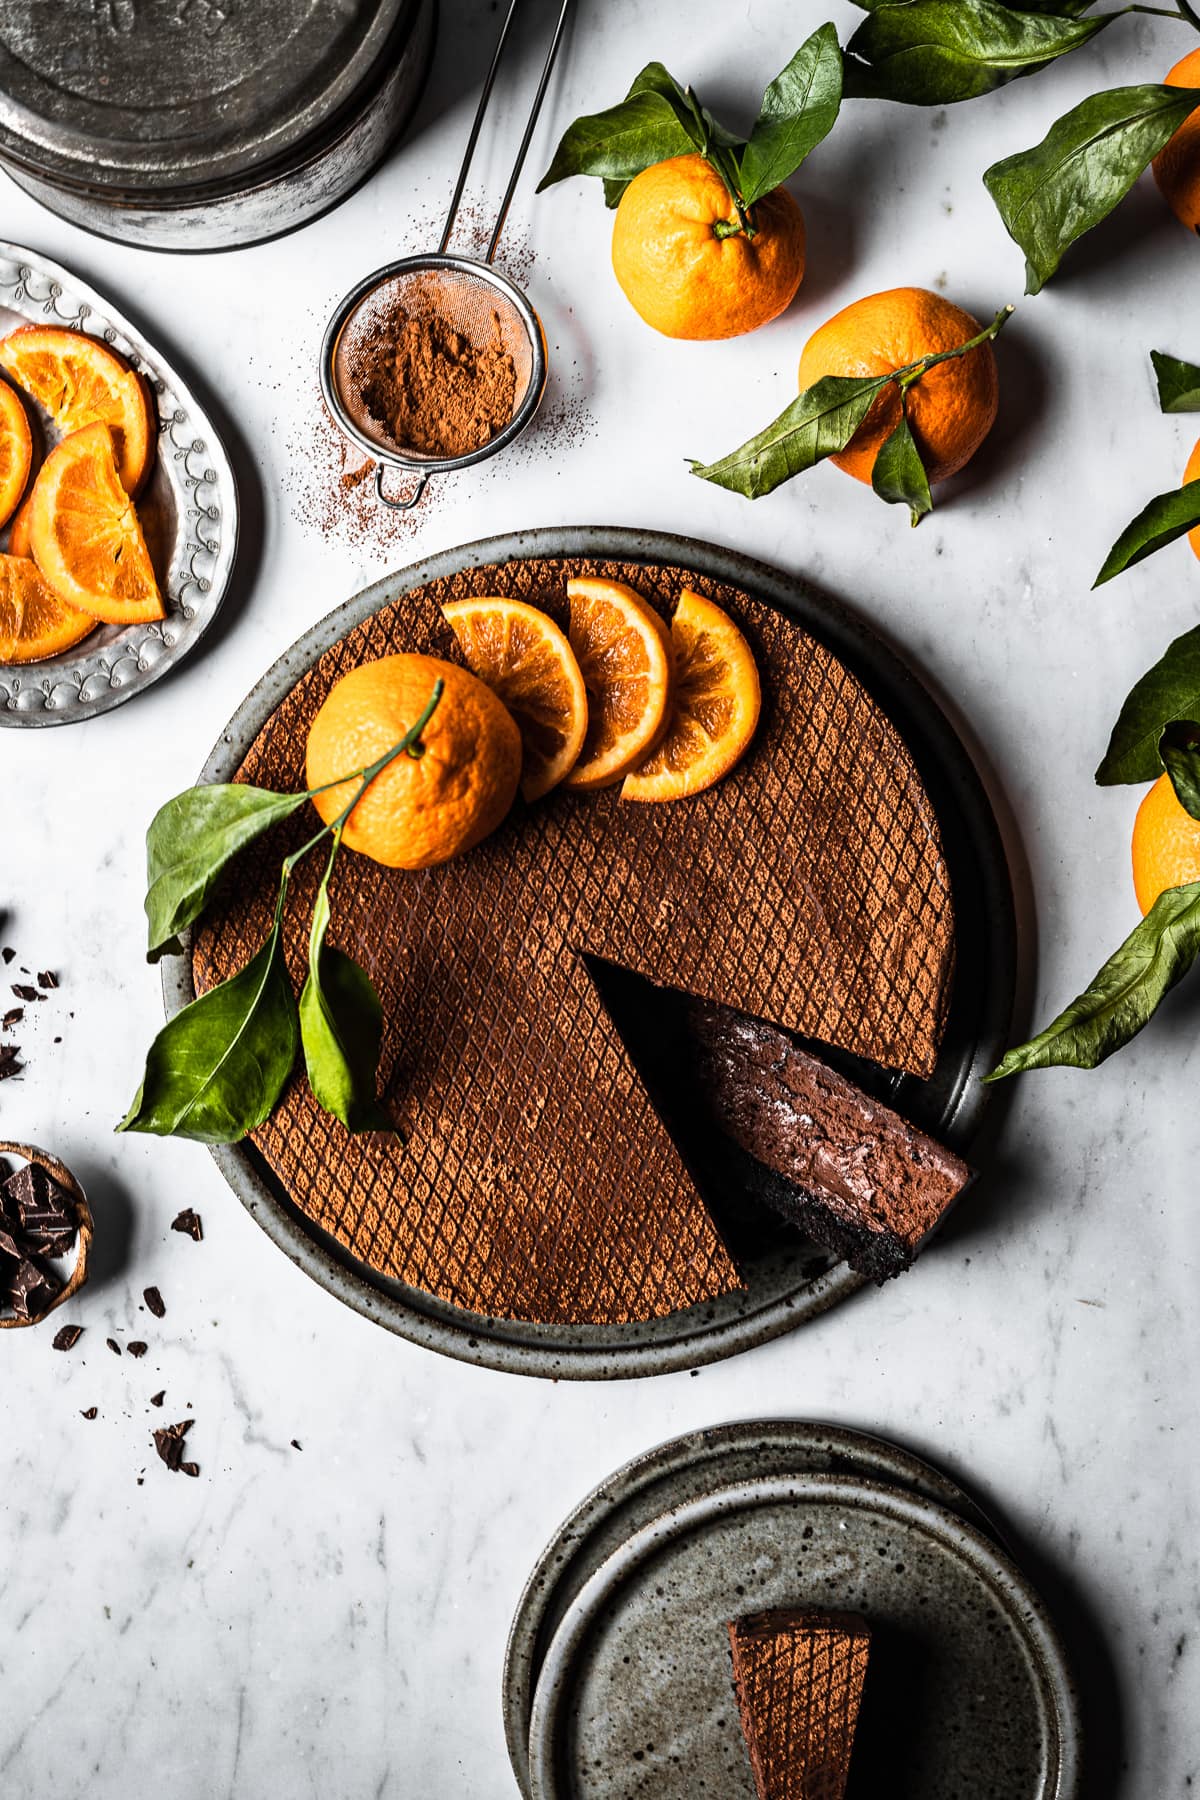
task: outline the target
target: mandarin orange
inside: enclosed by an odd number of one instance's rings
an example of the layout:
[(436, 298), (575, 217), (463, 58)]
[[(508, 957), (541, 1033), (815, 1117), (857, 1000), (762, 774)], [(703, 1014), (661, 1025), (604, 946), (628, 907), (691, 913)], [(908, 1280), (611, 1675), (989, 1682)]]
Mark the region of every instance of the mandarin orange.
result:
[[(959, 348), (981, 330), (975, 318), (934, 292), (906, 286), (871, 295), (849, 305), (817, 329), (804, 348), (799, 365), (799, 387), (804, 391), (825, 376), (869, 377), (883, 375), (932, 354)], [(979, 447), (994, 422), (998, 405), (998, 375), (991, 343), (981, 344), (964, 356), (933, 367), (908, 390), (907, 418), (931, 484), (945, 480), (962, 468)], [(884, 387), (846, 449), (830, 458), (841, 469), (869, 485), (879, 448), (899, 423), (901, 402), (896, 383)]]
[[(1160, 190), (1174, 213), (1191, 231), (1200, 232), (1200, 105), (1183, 123), (1153, 161), (1153, 172)], [(1166, 85), (1200, 89), (1200, 48), (1189, 53), (1174, 66), (1165, 78)]]

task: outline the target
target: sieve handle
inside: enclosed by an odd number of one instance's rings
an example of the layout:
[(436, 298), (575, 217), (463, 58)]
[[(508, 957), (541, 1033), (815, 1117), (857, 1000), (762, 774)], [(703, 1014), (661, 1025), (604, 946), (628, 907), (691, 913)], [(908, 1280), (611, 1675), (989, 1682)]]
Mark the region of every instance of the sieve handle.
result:
[(540, 113), (547, 88), (572, 6), (574, 0), (562, 0), (554, 33), (549, 47), (524, 133), (498, 213), (485, 260), (489, 265), (493, 262)]
[(508, 36), (520, 1), (511, 0), (484, 84), (477, 107), (457, 181), (450, 204), (437, 254), (446, 254), (453, 231), (467, 178)]
[(424, 474), (418, 478), (416, 485), (409, 495), (402, 499), (393, 498), (386, 493), (384, 487), (384, 465), (377, 462), (374, 482), (377, 498), (385, 505), (393, 510), (406, 511), (416, 506), (420, 499), (429, 480), (429, 476)]

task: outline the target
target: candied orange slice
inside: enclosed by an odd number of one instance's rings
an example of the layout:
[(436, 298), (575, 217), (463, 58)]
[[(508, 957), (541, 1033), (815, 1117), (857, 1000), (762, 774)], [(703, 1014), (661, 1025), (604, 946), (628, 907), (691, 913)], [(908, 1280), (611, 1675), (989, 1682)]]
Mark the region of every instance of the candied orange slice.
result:
[(35, 565), (24, 557), (0, 554), (0, 664), (23, 664), (36, 662), (70, 648), (97, 627), (95, 618), (64, 604), (45, 583)]
[(588, 723), (588, 698), (580, 668), (567, 637), (547, 614), (528, 603), (490, 595), (453, 602), (443, 608), (444, 616), (454, 632), (469, 669), (499, 696), (519, 727), (523, 747), (522, 792), (527, 802), (534, 802), (562, 781), (574, 766), (582, 748)]
[(154, 620), (166, 616), (137, 513), (118, 476), (112, 434), (106, 426), (94, 423), (64, 438), (46, 458), (33, 487), (30, 532), (34, 560), (50, 587), (69, 605), (111, 623), (124, 624)]
[(23, 501), (12, 516), (9, 528), (9, 539), (8, 552), (11, 556), (28, 558), (32, 556), (30, 525), (32, 510), (32, 491)]
[(743, 633), (719, 607), (691, 590), (684, 589), (671, 624), (676, 681), (666, 733), (657, 747), (623, 782), (622, 800), (654, 802), (686, 798), (712, 786), (733, 768), (751, 742), (761, 711), (761, 685), (752, 653)]
[(0, 341), (0, 366), (13, 382), (43, 407), (61, 433), (68, 434), (95, 422), (113, 429), (122, 484), (130, 494), (136, 493), (150, 467), (157, 433), (149, 391), (144, 379), (107, 346), (80, 331), (49, 326), (23, 326)]
[(32, 462), (32, 440), (29, 421), (19, 395), (10, 387), (0, 381), (0, 528), (8, 521), (20, 503), (29, 475)]
[(583, 748), (564, 785), (573, 789), (595, 789), (614, 784), (645, 757), (665, 728), (672, 685), (672, 648), (669, 630), (653, 607), (627, 585), (602, 579), (590, 578), (567, 581), (570, 610), (569, 636), (588, 694), (588, 723)]

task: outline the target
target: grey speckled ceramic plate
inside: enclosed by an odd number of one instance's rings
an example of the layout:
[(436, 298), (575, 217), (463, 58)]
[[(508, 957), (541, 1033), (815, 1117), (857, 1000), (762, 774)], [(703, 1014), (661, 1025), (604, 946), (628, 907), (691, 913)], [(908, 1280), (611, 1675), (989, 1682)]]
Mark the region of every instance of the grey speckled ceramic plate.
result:
[[(978, 1078), (997, 1061), (1007, 1037), (1014, 983), (1015, 929), (1010, 883), (999, 832), (984, 789), (959, 738), (925, 688), (863, 622), (795, 577), (714, 545), (656, 532), (589, 526), (552, 528), (500, 535), (433, 556), (374, 583), (316, 624), (262, 677), (226, 728), (199, 777), (204, 782), (229, 781), (283, 697), (328, 648), (376, 610), (416, 587), (475, 565), (576, 556), (673, 566), (737, 586), (796, 621), (833, 650), (888, 714), (906, 741), (937, 811), (955, 893), (957, 970), (953, 1003), (937, 1067), (928, 1082), (903, 1075), (887, 1082), (891, 1101), (927, 1130), (967, 1156), (989, 1095)], [(864, 1282), (844, 1264), (831, 1265), (794, 1234), (782, 1233), (737, 1249), (745, 1289), (647, 1324), (547, 1326), (483, 1317), (378, 1274), (349, 1255), (295, 1206), (250, 1144), (212, 1151), (231, 1187), (272, 1238), (299, 1267), (369, 1319), (430, 1348), (489, 1367), (550, 1378), (600, 1379), (657, 1374), (715, 1361), (791, 1330), (855, 1293)], [(164, 997), (169, 1017), (194, 998), (189, 944), (184, 955), (162, 961)], [(859, 1078), (869, 1084), (879, 1077), (864, 1066)], [(749, 1193), (753, 1170), (741, 1177)]]
[(751, 1420), (686, 1434), (626, 1464), (585, 1498), (554, 1535), (526, 1583), (509, 1635), (503, 1681), (503, 1712), (509, 1754), (521, 1793), (529, 1800), (528, 1742), (534, 1691), (548, 1644), (584, 1585), (625, 1540), (675, 1506), (732, 1483), (765, 1476), (796, 1476), (814, 1472), (867, 1478), (925, 1496), (999, 1542), (995, 1527), (974, 1501), (947, 1476), (898, 1446), (846, 1428), (789, 1420)]
[(871, 1658), (855, 1745), (850, 1793), (906, 1800), (1076, 1800), (1080, 1793), (1078, 1717), (1071, 1682), (1053, 1626), (1021, 1573), (982, 1532), (924, 1496), (862, 1478), (817, 1473), (746, 1480), (684, 1502), (629, 1537), (586, 1582), (550, 1642), (535, 1695), (528, 1749), (533, 1800), (681, 1800), (685, 1796), (754, 1800), (754, 1788), (731, 1686), (726, 1621), (748, 1611), (797, 1604), (862, 1612), (872, 1627)]
[(0, 241), (0, 336), (28, 322), (68, 327), (102, 339), (142, 373), (153, 390), (159, 429), (156, 463), (137, 504), (167, 606), (165, 621), (124, 627), (101, 625), (71, 651), (21, 668), (0, 665), (0, 726), (50, 726), (77, 722), (111, 710), (162, 677), (195, 646), (219, 609), (230, 581), (238, 537), (238, 504), (233, 467), (212, 423), (186, 385), (134, 327), (93, 290), (58, 265), (21, 246)]

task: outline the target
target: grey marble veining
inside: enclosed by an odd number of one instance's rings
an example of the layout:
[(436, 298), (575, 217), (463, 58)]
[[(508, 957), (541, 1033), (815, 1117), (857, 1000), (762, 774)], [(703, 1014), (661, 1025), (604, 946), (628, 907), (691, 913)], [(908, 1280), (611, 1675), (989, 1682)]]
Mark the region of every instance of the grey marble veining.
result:
[[(512, 1794), (497, 1697), (506, 1628), (527, 1571), (552, 1529), (587, 1488), (636, 1451), (691, 1427), (757, 1413), (828, 1418), (897, 1437), (981, 1492), (1050, 1598), (1082, 1665), (1098, 1753), (1097, 1796), (1183, 1796), (1200, 1773), (1197, 1404), (1196, 991), (1185, 985), (1140, 1042), (1097, 1073), (1035, 1075), (996, 1102), (981, 1181), (945, 1238), (910, 1275), (781, 1341), (702, 1373), (601, 1388), (543, 1385), (440, 1361), (343, 1310), (275, 1252), (196, 1146), (113, 1136), (161, 1013), (156, 976), (141, 961), (142, 832), (156, 806), (190, 780), (246, 689), (298, 632), (367, 580), (421, 553), (517, 525), (608, 521), (705, 535), (800, 572), (860, 610), (925, 670), (977, 750), (1009, 828), (1026, 925), (1027, 1004), (1042, 1020), (1075, 992), (1135, 920), (1127, 842), (1137, 796), (1090, 780), (1127, 686), (1198, 613), (1200, 567), (1181, 544), (1093, 595), (1089, 584), (1111, 541), (1148, 495), (1179, 480), (1199, 422), (1157, 414), (1146, 353), (1152, 346), (1200, 360), (1195, 246), (1145, 181), (1059, 284), (1023, 302), (1021, 264), (978, 180), (992, 159), (1041, 138), (1050, 120), (1094, 87), (1157, 77), (1190, 45), (1182, 28), (1143, 17), (1119, 21), (1094, 48), (987, 101), (938, 113), (856, 103), (795, 183), (810, 229), (810, 271), (793, 311), (763, 332), (725, 345), (667, 343), (643, 328), (613, 286), (599, 193), (581, 183), (520, 200), (509, 240), (546, 322), (558, 426), (469, 477), (442, 483), (404, 541), (323, 534), (300, 466), (317, 440), (315, 358), (329, 305), (367, 268), (433, 236), (469, 113), (464, 74), (443, 40), (437, 86), (408, 148), (341, 210), (287, 241), (225, 256), (173, 260), (84, 238), (4, 183), (3, 235), (38, 246), (112, 294), (215, 398), (259, 474), (246, 488), (246, 581), (210, 641), (176, 678), (94, 724), (0, 738), (0, 940), (63, 983), (23, 1035), (29, 1068), (0, 1089), (0, 1133), (53, 1146), (90, 1188), (101, 1230), (96, 1279), (71, 1313), (87, 1330), (72, 1354), (55, 1355), (46, 1330), (4, 1334), (0, 1581), (0, 1793), (113, 1800), (168, 1790), (182, 1800)], [(683, 458), (719, 455), (780, 409), (808, 331), (857, 295), (906, 282), (937, 287), (986, 318), (1007, 298), (1019, 308), (1001, 343), (1002, 412), (992, 439), (919, 530), (830, 467), (753, 506), (691, 480)], [(652, 54), (741, 117), (822, 10), (765, 0), (751, 9), (585, 0), (530, 168), (576, 111), (611, 100)], [(199, 1480), (170, 1475), (153, 1455), (151, 1427), (189, 1416)], [(482, 156), (476, 198), (503, 184), (504, 154)], [(168, 1228), (185, 1204), (204, 1216), (199, 1246)], [(108, 1336), (150, 1342), (141, 1362), (104, 1347)], [(167, 1302), (161, 1323), (140, 1305), (149, 1282)], [(471, 56), (493, 16), (472, 3)], [(827, 11), (846, 27), (860, 15), (840, 0)]]

